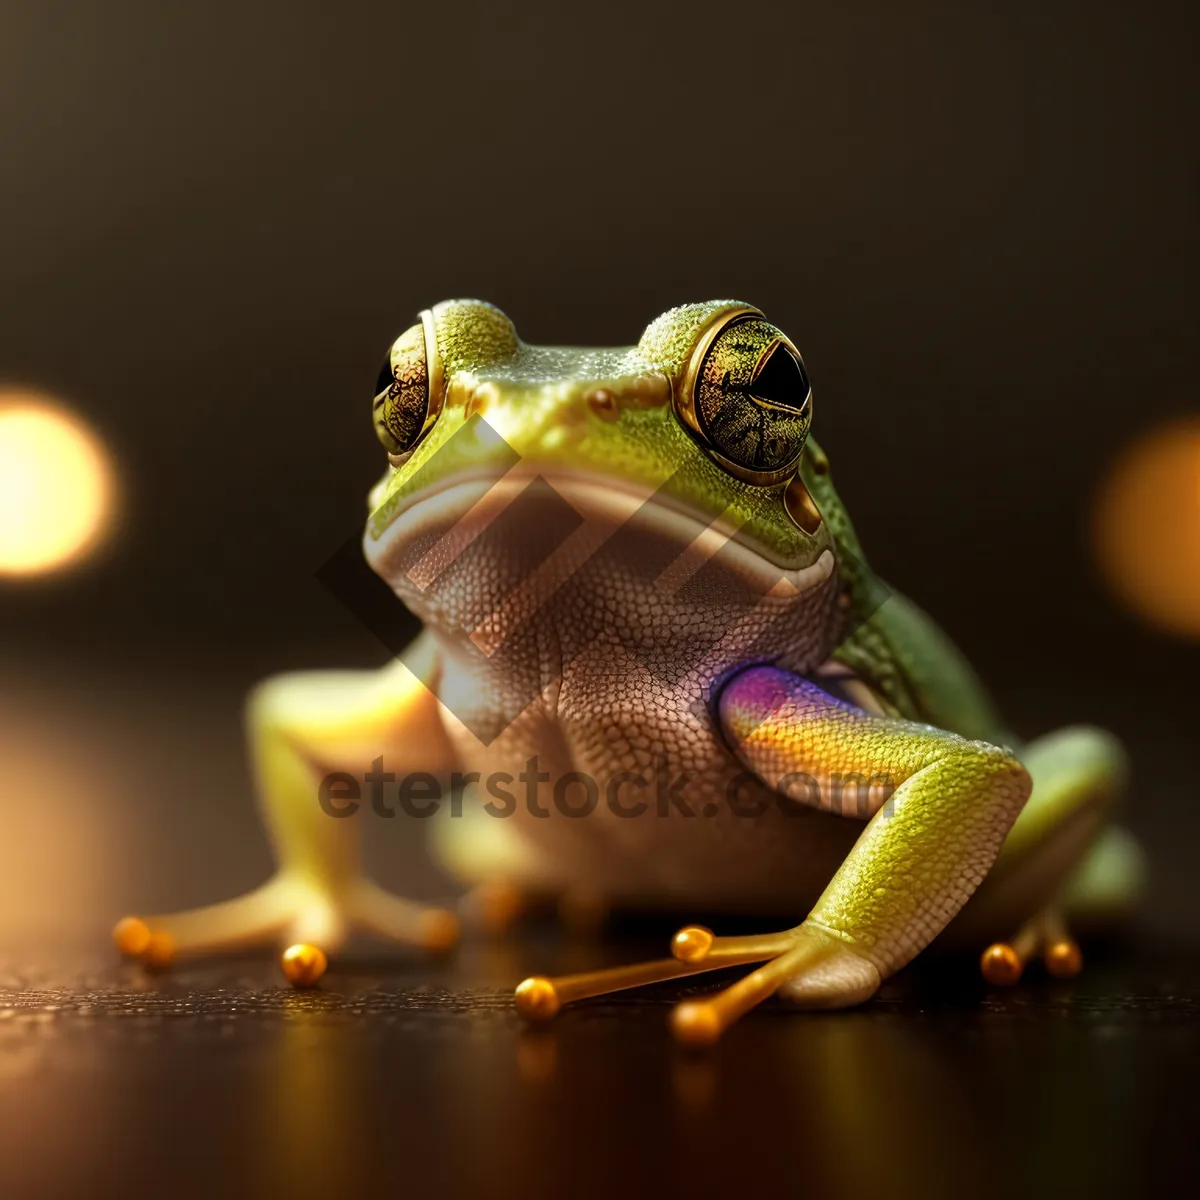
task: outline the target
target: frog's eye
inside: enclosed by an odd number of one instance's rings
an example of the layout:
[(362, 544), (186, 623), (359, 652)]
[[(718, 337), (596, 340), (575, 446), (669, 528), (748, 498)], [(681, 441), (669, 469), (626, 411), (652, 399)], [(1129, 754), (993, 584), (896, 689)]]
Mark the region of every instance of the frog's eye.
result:
[(391, 346), (379, 374), (373, 408), (374, 424), (377, 435), (394, 462), (408, 456), (433, 427), (441, 411), (443, 395), (441, 362), (437, 353), (433, 322), (430, 314), (422, 313), (422, 321), (404, 332)]
[(676, 410), (681, 420), (712, 457), (734, 476), (754, 484), (772, 484), (786, 478), (796, 467), (809, 432), (812, 408), (811, 388), (800, 354), (789, 339), (754, 309), (737, 309), (724, 311), (700, 336), (675, 394)]

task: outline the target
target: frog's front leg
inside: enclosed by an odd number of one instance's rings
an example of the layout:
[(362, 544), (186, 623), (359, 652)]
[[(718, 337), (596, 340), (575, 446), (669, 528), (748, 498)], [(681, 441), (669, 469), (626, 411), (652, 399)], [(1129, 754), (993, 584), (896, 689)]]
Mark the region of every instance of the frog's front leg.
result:
[(386, 893), (362, 874), (357, 819), (333, 819), (318, 802), (322, 779), (339, 770), (361, 776), (380, 755), (398, 770), (440, 771), (451, 767), (453, 756), (430, 684), (437, 666), (431, 644), (422, 640), (407, 657), (409, 665), (396, 660), (378, 672), (317, 672), (279, 676), (260, 686), (249, 701), (247, 716), (249, 738), (264, 821), (271, 835), (278, 863), (276, 875), (257, 890), (220, 904), (179, 913), (122, 920), (113, 934), (122, 952), (160, 966), (179, 955), (213, 953), (274, 941), (289, 945), (282, 958), (283, 971), (294, 983), (312, 983), (324, 972), (326, 954), (339, 948), (351, 926), (360, 925), (384, 936), (437, 951), (455, 943), (459, 926), (453, 913), (412, 903)]
[[(793, 800), (828, 808), (858, 792), (842, 785), (852, 780), (869, 783), (877, 807), (854, 846), (804, 922), (779, 934), (745, 938), (716, 938), (698, 926), (683, 929), (674, 940), (675, 970), (669, 960), (646, 968), (653, 978), (675, 977), (721, 965), (767, 959), (765, 964), (715, 997), (679, 1004), (672, 1019), (676, 1033), (684, 1041), (711, 1042), (740, 1015), (776, 991), (808, 1007), (838, 1007), (862, 1002), (874, 993), (882, 980), (908, 962), (947, 925), (985, 877), (1032, 788), (1028, 772), (1010, 751), (919, 724), (875, 716), (837, 700), (807, 680), (779, 668), (748, 667), (726, 684), (716, 706), (720, 723), (738, 758), (768, 786)], [(553, 1010), (557, 996), (593, 994), (606, 990), (601, 974), (586, 979), (525, 981), (519, 1000), (528, 1012)], [(625, 967), (617, 985), (651, 981)]]

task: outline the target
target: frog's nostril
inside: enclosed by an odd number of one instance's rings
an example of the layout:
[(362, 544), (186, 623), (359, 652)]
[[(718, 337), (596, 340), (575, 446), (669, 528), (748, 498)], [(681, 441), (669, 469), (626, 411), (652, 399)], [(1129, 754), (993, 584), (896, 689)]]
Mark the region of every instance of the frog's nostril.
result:
[(652, 371), (625, 377), (592, 386), (585, 396), (587, 407), (602, 420), (617, 421), (625, 409), (643, 410), (668, 405), (671, 399), (671, 381), (661, 372)]
[(587, 396), (587, 402), (592, 411), (602, 418), (608, 420), (616, 420), (620, 414), (620, 409), (616, 397), (610, 389), (601, 387), (590, 391)]

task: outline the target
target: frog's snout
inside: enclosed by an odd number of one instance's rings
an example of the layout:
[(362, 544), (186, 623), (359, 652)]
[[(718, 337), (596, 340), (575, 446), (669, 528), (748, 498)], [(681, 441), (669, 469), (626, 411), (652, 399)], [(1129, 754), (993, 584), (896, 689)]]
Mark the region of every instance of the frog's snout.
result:
[(452, 380), (447, 401), (448, 408), (461, 407), (465, 418), (480, 417), (501, 435), (507, 438), (548, 439), (552, 444), (567, 431), (583, 430), (593, 421), (617, 422), (625, 412), (667, 407), (671, 402), (671, 380), (661, 371), (647, 371), (592, 379), (516, 383), (464, 375)]

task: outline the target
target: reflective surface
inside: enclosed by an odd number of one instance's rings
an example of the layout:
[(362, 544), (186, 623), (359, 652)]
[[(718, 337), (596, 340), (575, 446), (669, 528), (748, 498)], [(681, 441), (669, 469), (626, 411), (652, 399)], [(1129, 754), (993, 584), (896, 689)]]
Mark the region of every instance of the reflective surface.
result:
[(506, 1191), (528, 1195), (705, 1194), (715, 1186), (766, 1185), (846, 1195), (1084, 1194), (1113, 1196), (1191, 1164), (1200, 979), (1181, 959), (1095, 964), (1075, 987), (1034, 982), (1004, 995), (984, 995), (967, 963), (909, 972), (890, 984), (879, 1000), (857, 1012), (804, 1017), (772, 1005), (740, 1024), (712, 1054), (682, 1052), (667, 1036), (668, 1003), (683, 991), (671, 985), (569, 1010), (545, 1029), (527, 1029), (513, 1013), (507, 988), (530, 968), (644, 956), (657, 942), (572, 948), (536, 928), (507, 943), (469, 947), (452, 965), (417, 965), (399, 958), (352, 960), (311, 993), (281, 987), (271, 963), (250, 961), (193, 967), (157, 980), (93, 954), (7, 969), (0, 998), (0, 1193), (16, 1196), (149, 1188), (216, 1193), (284, 1186), (292, 1194), (356, 1195), (385, 1186), (418, 1196)]
[[(263, 664), (88, 673), (72, 662), (11, 665), (0, 673), (0, 780), (6, 836), (0, 842), (0, 1195), (263, 1193), (281, 1186), (296, 1195), (503, 1193), (577, 1195), (740, 1193), (748, 1188), (858, 1195), (1120, 1194), (1193, 1165), (1200, 970), (1192, 949), (1185, 838), (1172, 860), (1165, 815), (1191, 786), (1183, 745), (1138, 741), (1138, 723), (1129, 718), (1140, 782), (1128, 814), (1157, 868), (1140, 944), (1095, 952), (1075, 984), (1054, 983), (1032, 969), (1013, 991), (986, 993), (971, 962), (927, 962), (896, 977), (874, 1003), (853, 1012), (803, 1016), (774, 1003), (750, 1015), (710, 1054), (685, 1053), (669, 1039), (666, 1015), (688, 985), (670, 984), (571, 1007), (546, 1029), (527, 1029), (511, 1007), (511, 987), (530, 972), (569, 972), (663, 955), (676, 922), (623, 916), (601, 940), (570, 939), (549, 923), (530, 922), (507, 939), (470, 941), (455, 959), (437, 963), (363, 943), (310, 993), (288, 989), (269, 956), (186, 965), (165, 976), (146, 975), (108, 950), (107, 929), (118, 913), (200, 903), (259, 883), (271, 864), (252, 803), (238, 730), (240, 693)], [(379, 880), (419, 896), (445, 896), (447, 887), (423, 854), (417, 823), (395, 819), (365, 829), (368, 859)]]

